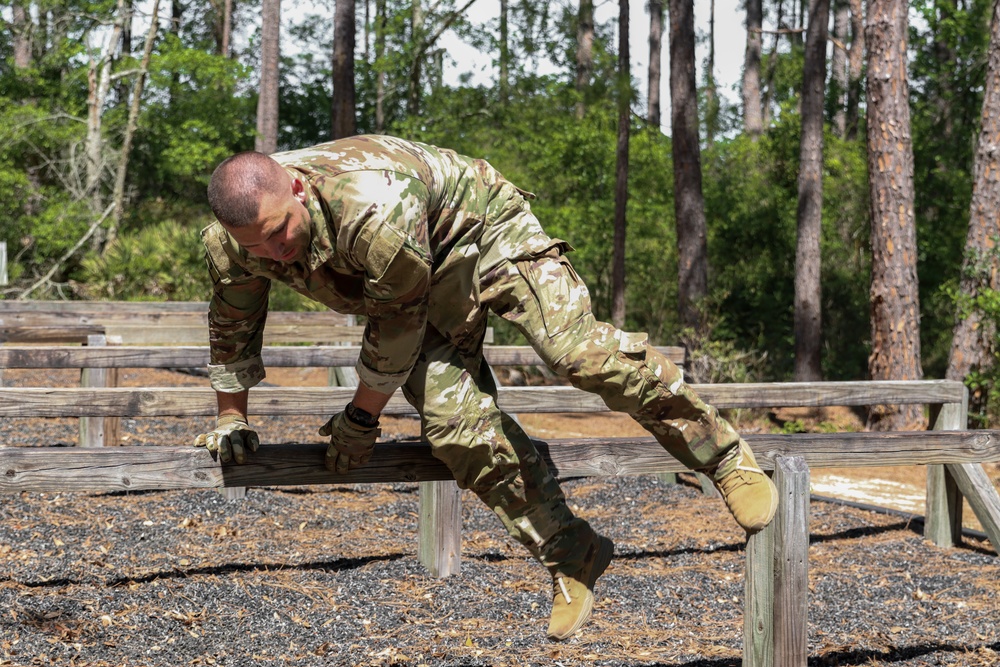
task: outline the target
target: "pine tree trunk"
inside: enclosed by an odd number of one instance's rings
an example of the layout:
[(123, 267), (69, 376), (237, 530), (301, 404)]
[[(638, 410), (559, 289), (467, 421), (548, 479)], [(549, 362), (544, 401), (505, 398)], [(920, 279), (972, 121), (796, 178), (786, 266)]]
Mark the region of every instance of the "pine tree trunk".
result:
[(258, 104), (257, 109), (257, 135), (255, 145), (257, 151), (267, 154), (274, 153), (277, 149), (279, 113), (280, 14), (280, 0), (263, 0), (262, 11), (261, 72)]
[(338, 139), (356, 135), (355, 71), (354, 59), (356, 35), (355, 16), (355, 0), (336, 0), (332, 70), (333, 84), (332, 109), (332, 139)]
[(501, 0), (500, 7), (500, 25), (499, 82), (499, 98), (502, 103), (506, 103), (508, 99), (510, 83), (509, 78), (509, 67), (510, 63), (508, 19), (509, 8), (508, 5), (508, 0)]
[(384, 62), (385, 56), (386, 4), (386, 0), (376, 0), (376, 18), (374, 47), (376, 63), (376, 90), (375, 113), (375, 131), (380, 134), (385, 128), (385, 112), (384, 108), (386, 75)]
[(851, 43), (848, 55), (848, 78), (845, 137), (851, 141), (856, 140), (859, 127), (859, 107), (863, 83), (862, 78), (864, 61), (865, 39), (863, 0), (849, 0), (851, 17)]
[(774, 88), (774, 79), (777, 71), (778, 55), (781, 37), (780, 31), (784, 26), (783, 20), (784, 8), (784, 0), (777, 0), (776, 19), (776, 23), (777, 29), (773, 37), (772, 48), (768, 60), (768, 65), (763, 88), (762, 101), (762, 109), (763, 123), (764, 127), (768, 126), (770, 122), (771, 106), (771, 99)]
[(411, 63), (408, 88), (407, 113), (412, 117), (418, 116), (420, 112), (421, 100), (421, 92), (424, 20), (421, 0), (411, 0), (411, 37), (413, 52), (413, 59)]
[(820, 247), (822, 223), (822, 199), (824, 95), (825, 90), (827, 26), (829, 19), (829, 0), (813, 0), (810, 8), (804, 60), (801, 121), (800, 162), (798, 181), (798, 222), (795, 279), (794, 316), (795, 380), (805, 382), (822, 380), (821, 361), (822, 319), (821, 288), (821, 258)]
[(679, 286), (679, 314), (681, 325), (701, 331), (699, 303), (707, 294), (707, 243), (698, 134), (698, 117), (695, 66), (695, 41), (693, 0), (669, 0), (670, 43), (670, 77), (672, 116), (672, 150), (675, 185), (675, 219), (678, 246)]
[(832, 40), (833, 44), (833, 51), (831, 63), (831, 83), (830, 96), (833, 102), (834, 111), (832, 124), (833, 130), (838, 137), (843, 138), (846, 133), (846, 102), (845, 98), (848, 85), (847, 56), (847, 45), (849, 41), (850, 17), (850, 10), (848, 0), (834, 0), (834, 15)]
[(620, 329), (625, 327), (626, 304), (625, 299), (626, 278), (625, 267), (627, 207), (628, 197), (628, 173), (631, 89), (629, 39), (629, 0), (619, 0), (619, 45), (617, 94), (618, 98), (618, 128), (616, 158), (616, 186), (612, 278), (612, 324)]
[(647, 111), (647, 121), (651, 127), (659, 129), (661, 121), (661, 113), (660, 94), (662, 62), (663, 8), (662, 0), (650, 0), (648, 4), (650, 15), (649, 55), (648, 78)]
[(32, 56), (32, 50), (30, 32), (31, 20), (23, 5), (15, 0), (12, 7), (12, 19), (11, 28), (13, 40), (13, 62), (15, 69), (26, 69), (31, 66)]
[[(869, 0), (866, 40), (868, 46), (867, 121), (868, 160), (871, 212), (872, 277), (870, 294), (871, 314), (871, 354), (869, 360), (869, 374), (873, 380), (913, 380), (922, 378), (919, 323), (920, 325), (914, 209), (914, 172), (906, 63), (907, 7), (905, 0)], [(868, 427), (874, 430), (900, 430), (919, 426), (923, 424), (922, 406), (874, 406), (869, 410)]]
[[(996, 168), (1000, 156), (1000, 4), (994, 3), (993, 10), (983, 105), (981, 113), (981, 128), (974, 159), (973, 171), (974, 177), (970, 216), (960, 288), (963, 299), (971, 301), (987, 289), (997, 291), (1000, 266), (997, 255), (996, 241), (1000, 231), (996, 214), (1000, 207), (1000, 171)], [(995, 322), (983, 318), (980, 310), (974, 307), (965, 318), (960, 312), (955, 326), (946, 377), (953, 380), (964, 380), (970, 372), (992, 368), (996, 331)], [(977, 412), (983, 408), (987, 397), (980, 391), (974, 391), (971, 397), (972, 411)]]
[(594, 7), (593, 0), (580, 0), (579, 5), (577, 33), (576, 70), (576, 91), (580, 97), (576, 106), (576, 116), (579, 120), (585, 115), (586, 105), (584, 99), (586, 91), (590, 84), (593, 68), (593, 46), (595, 34), (594, 21)]
[(747, 133), (755, 137), (761, 134), (764, 128), (762, 109), (760, 73), (762, 49), (762, 0), (746, 0), (746, 15), (747, 37), (744, 66), (742, 81), (742, 95), (744, 115), (744, 126)]
[(706, 143), (709, 147), (714, 143), (715, 133), (718, 121), (718, 100), (716, 83), (714, 77), (715, 51), (715, 0), (709, 0), (709, 13), (708, 54), (705, 69), (705, 115)]

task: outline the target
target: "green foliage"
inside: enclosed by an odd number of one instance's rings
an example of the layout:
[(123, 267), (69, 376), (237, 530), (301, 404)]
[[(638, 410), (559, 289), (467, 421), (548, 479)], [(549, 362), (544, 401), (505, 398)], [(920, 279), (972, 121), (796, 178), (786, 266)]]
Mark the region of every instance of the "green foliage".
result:
[[(797, 219), (797, 179), (800, 124), (797, 116), (785, 113), (767, 133), (755, 141), (745, 135), (715, 145), (703, 154), (704, 188), (708, 228), (713, 303), (721, 316), (714, 336), (735, 341), (743, 349), (767, 350), (771, 360), (770, 373), (775, 379), (789, 376), (793, 366), (793, 327), (794, 277)], [(825, 140), (824, 201), (821, 245), (824, 333), (824, 371), (830, 379), (864, 377), (867, 354), (863, 332), (867, 332), (868, 258), (867, 248), (868, 228), (866, 164), (860, 146), (827, 136)]]
[(210, 287), (207, 280), (204, 253), (197, 227), (168, 219), (137, 231), (121, 235), (109, 246), (103, 255), (92, 254), (83, 259), (78, 290), (83, 298), (117, 300), (182, 300), (203, 301), (208, 299)]
[(177, 195), (187, 198), (196, 192), (201, 199), (213, 167), (234, 152), (253, 148), (255, 101), (248, 95), (240, 95), (240, 89), (250, 72), (236, 61), (186, 46), (177, 36), (166, 36), (151, 64), (151, 72), (144, 96), (147, 101), (144, 106), (133, 158), (133, 172), (145, 192), (163, 196)]

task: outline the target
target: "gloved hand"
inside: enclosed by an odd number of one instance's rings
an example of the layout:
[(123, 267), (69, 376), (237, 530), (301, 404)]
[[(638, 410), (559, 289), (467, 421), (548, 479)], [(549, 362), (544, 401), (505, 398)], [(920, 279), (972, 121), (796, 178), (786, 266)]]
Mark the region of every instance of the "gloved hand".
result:
[(241, 464), (245, 462), (245, 450), (257, 451), (259, 444), (259, 438), (256, 432), (251, 429), (245, 418), (234, 414), (228, 414), (218, 417), (216, 428), (210, 432), (198, 435), (193, 445), (206, 447), (211, 453), (217, 451), (222, 462), (227, 463), (234, 459), (236, 463)]
[(381, 433), (379, 426), (365, 426), (352, 421), (345, 412), (340, 412), (319, 429), (319, 435), (329, 436), (331, 443), (328, 447), (325, 459), (326, 468), (339, 474), (345, 474), (348, 470), (359, 467), (369, 460), (374, 449), (375, 442)]

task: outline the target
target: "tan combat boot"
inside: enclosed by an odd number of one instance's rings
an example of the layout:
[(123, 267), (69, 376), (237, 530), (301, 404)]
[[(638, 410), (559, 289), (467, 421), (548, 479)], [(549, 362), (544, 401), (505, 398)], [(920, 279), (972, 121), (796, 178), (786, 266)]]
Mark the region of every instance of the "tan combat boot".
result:
[(737, 522), (750, 534), (756, 533), (767, 525), (775, 514), (778, 503), (778, 495), (776, 487), (770, 479), (759, 467), (749, 446), (741, 439), (737, 447), (715, 470), (711, 477)]
[(613, 541), (594, 533), (595, 538), (587, 554), (584, 566), (571, 576), (556, 573), (553, 577), (553, 605), (548, 632), (548, 639), (555, 641), (564, 640), (574, 635), (590, 617), (594, 602), (594, 585), (598, 577), (604, 572), (611, 560), (613, 553)]

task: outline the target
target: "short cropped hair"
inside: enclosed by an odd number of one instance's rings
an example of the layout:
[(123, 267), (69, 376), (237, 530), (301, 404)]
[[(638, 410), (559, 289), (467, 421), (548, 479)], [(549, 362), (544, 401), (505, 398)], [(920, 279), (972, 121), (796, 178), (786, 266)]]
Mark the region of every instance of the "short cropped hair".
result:
[(266, 193), (280, 194), (284, 184), (282, 177), (283, 171), (279, 164), (265, 154), (254, 151), (248, 151), (233, 155), (219, 164), (212, 174), (208, 188), (208, 200), (213, 212), (218, 220), (225, 225), (236, 228), (254, 224), (258, 220), (260, 201)]

